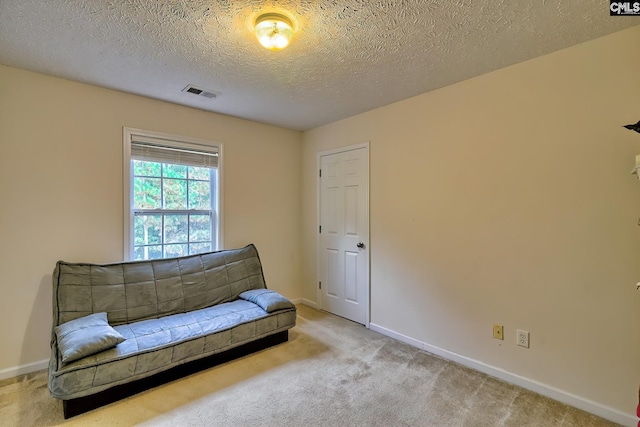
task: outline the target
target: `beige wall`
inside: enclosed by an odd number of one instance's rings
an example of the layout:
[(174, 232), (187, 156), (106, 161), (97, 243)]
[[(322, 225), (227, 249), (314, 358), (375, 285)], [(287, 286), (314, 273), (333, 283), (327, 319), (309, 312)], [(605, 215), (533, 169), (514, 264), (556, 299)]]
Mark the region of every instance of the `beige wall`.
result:
[[(628, 53), (640, 51), (640, 26), (635, 28), (498, 71), (306, 132), (303, 136), (303, 266), (304, 298), (316, 302), (316, 165), (317, 151), (370, 141), (371, 320), (373, 324), (627, 414), (634, 414), (640, 380), (640, 293), (633, 287), (640, 278), (640, 183), (629, 174), (640, 151), (640, 136), (620, 127), (640, 119), (639, 91), (640, 57)], [(524, 349), (515, 345), (517, 327), (531, 332), (531, 349)], [(505, 341), (492, 339), (492, 323), (504, 324)]]
[[(640, 375), (640, 294), (632, 287), (640, 278), (640, 184), (629, 175), (636, 154), (640, 154), (640, 136), (619, 127), (640, 119), (640, 99), (636, 89), (640, 72), (640, 57), (628, 54), (640, 48), (640, 28), (635, 28), (300, 134), (295, 132), (0, 66), (0, 291), (0, 323), (5, 326), (0, 362), (0, 372), (47, 359), (51, 319), (51, 272), (57, 260), (102, 262), (122, 259), (122, 126), (126, 126), (220, 141), (224, 144), (225, 177), (225, 247), (237, 247), (253, 241), (260, 251), (268, 285), (292, 298), (316, 299), (316, 157), (319, 150), (371, 141), (371, 319), (373, 324), (628, 414), (634, 412)], [(531, 349), (515, 346), (515, 328), (531, 331)], [(491, 339), (491, 324), (505, 324), (505, 342)]]
[(224, 143), (224, 228), (225, 246), (232, 249), (254, 241), (260, 253), (268, 286), (292, 298), (300, 298), (300, 182), (301, 133), (54, 78), (0, 65), (0, 292), (0, 323), (3, 327), (0, 372), (48, 358), (51, 321), (51, 274), (57, 260), (96, 262), (120, 261), (123, 255), (122, 127), (126, 126), (218, 141)]

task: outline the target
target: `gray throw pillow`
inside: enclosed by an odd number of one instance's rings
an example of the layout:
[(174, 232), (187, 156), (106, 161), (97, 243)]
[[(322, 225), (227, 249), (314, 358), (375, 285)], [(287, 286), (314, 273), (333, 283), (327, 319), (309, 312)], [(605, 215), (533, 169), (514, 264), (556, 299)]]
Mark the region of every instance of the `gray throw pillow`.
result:
[(272, 290), (264, 289), (255, 289), (253, 290), (245, 291), (239, 295), (240, 298), (254, 303), (261, 307), (264, 310), (269, 313), (283, 309), (290, 309), (296, 306), (286, 298)]
[(123, 336), (112, 328), (108, 323), (107, 318), (107, 313), (103, 312), (93, 314), (72, 320), (55, 327), (54, 331), (57, 337), (58, 347), (61, 353), (63, 363), (68, 363), (82, 358), (114, 347), (125, 340)]

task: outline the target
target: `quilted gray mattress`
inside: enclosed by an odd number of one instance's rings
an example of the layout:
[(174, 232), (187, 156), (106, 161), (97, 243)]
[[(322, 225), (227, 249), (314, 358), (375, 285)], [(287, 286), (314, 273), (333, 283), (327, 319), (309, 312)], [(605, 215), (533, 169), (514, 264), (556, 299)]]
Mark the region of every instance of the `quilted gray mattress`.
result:
[(54, 327), (69, 320), (97, 312), (107, 311), (109, 322), (126, 340), (113, 348), (64, 364), (57, 348), (56, 335), (52, 334), (52, 353), (49, 365), (49, 389), (53, 397), (66, 400), (93, 394), (117, 385), (146, 377), (178, 365), (235, 347), (266, 336), (292, 328), (296, 321), (295, 305), (269, 312), (253, 302), (238, 298), (243, 291), (266, 288), (259, 258), (254, 246), (250, 245), (244, 248), (166, 260), (121, 263), (108, 265), (74, 264), (59, 262), (54, 273)]
[[(252, 302), (242, 300), (238, 300), (187, 313), (173, 315), (157, 319), (152, 319), (113, 327), (127, 339), (112, 349), (95, 354), (65, 365), (61, 365), (58, 370), (50, 371), (49, 382), (49, 390), (54, 397), (66, 400), (99, 392), (110, 387), (146, 377), (174, 366), (227, 350), (262, 337), (288, 329), (295, 325), (296, 315), (295, 309), (269, 314)], [(59, 361), (51, 359), (49, 368), (55, 368)]]

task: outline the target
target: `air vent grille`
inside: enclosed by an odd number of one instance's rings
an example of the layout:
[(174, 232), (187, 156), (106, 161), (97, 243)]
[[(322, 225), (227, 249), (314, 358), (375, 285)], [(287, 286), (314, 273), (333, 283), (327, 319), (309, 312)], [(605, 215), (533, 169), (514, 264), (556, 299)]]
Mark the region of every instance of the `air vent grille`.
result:
[(199, 88), (193, 85), (188, 85), (181, 91), (188, 93), (198, 96), (207, 98), (212, 99), (214, 99), (221, 95), (221, 93), (216, 91)]

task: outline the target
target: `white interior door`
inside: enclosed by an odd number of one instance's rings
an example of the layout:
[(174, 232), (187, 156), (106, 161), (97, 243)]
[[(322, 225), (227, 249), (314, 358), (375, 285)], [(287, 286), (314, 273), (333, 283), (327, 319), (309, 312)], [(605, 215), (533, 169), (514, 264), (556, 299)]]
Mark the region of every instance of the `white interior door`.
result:
[(319, 237), (319, 270), (320, 308), (327, 311), (368, 326), (369, 302), (369, 214), (368, 195), (369, 180), (368, 145), (329, 154), (320, 154)]

